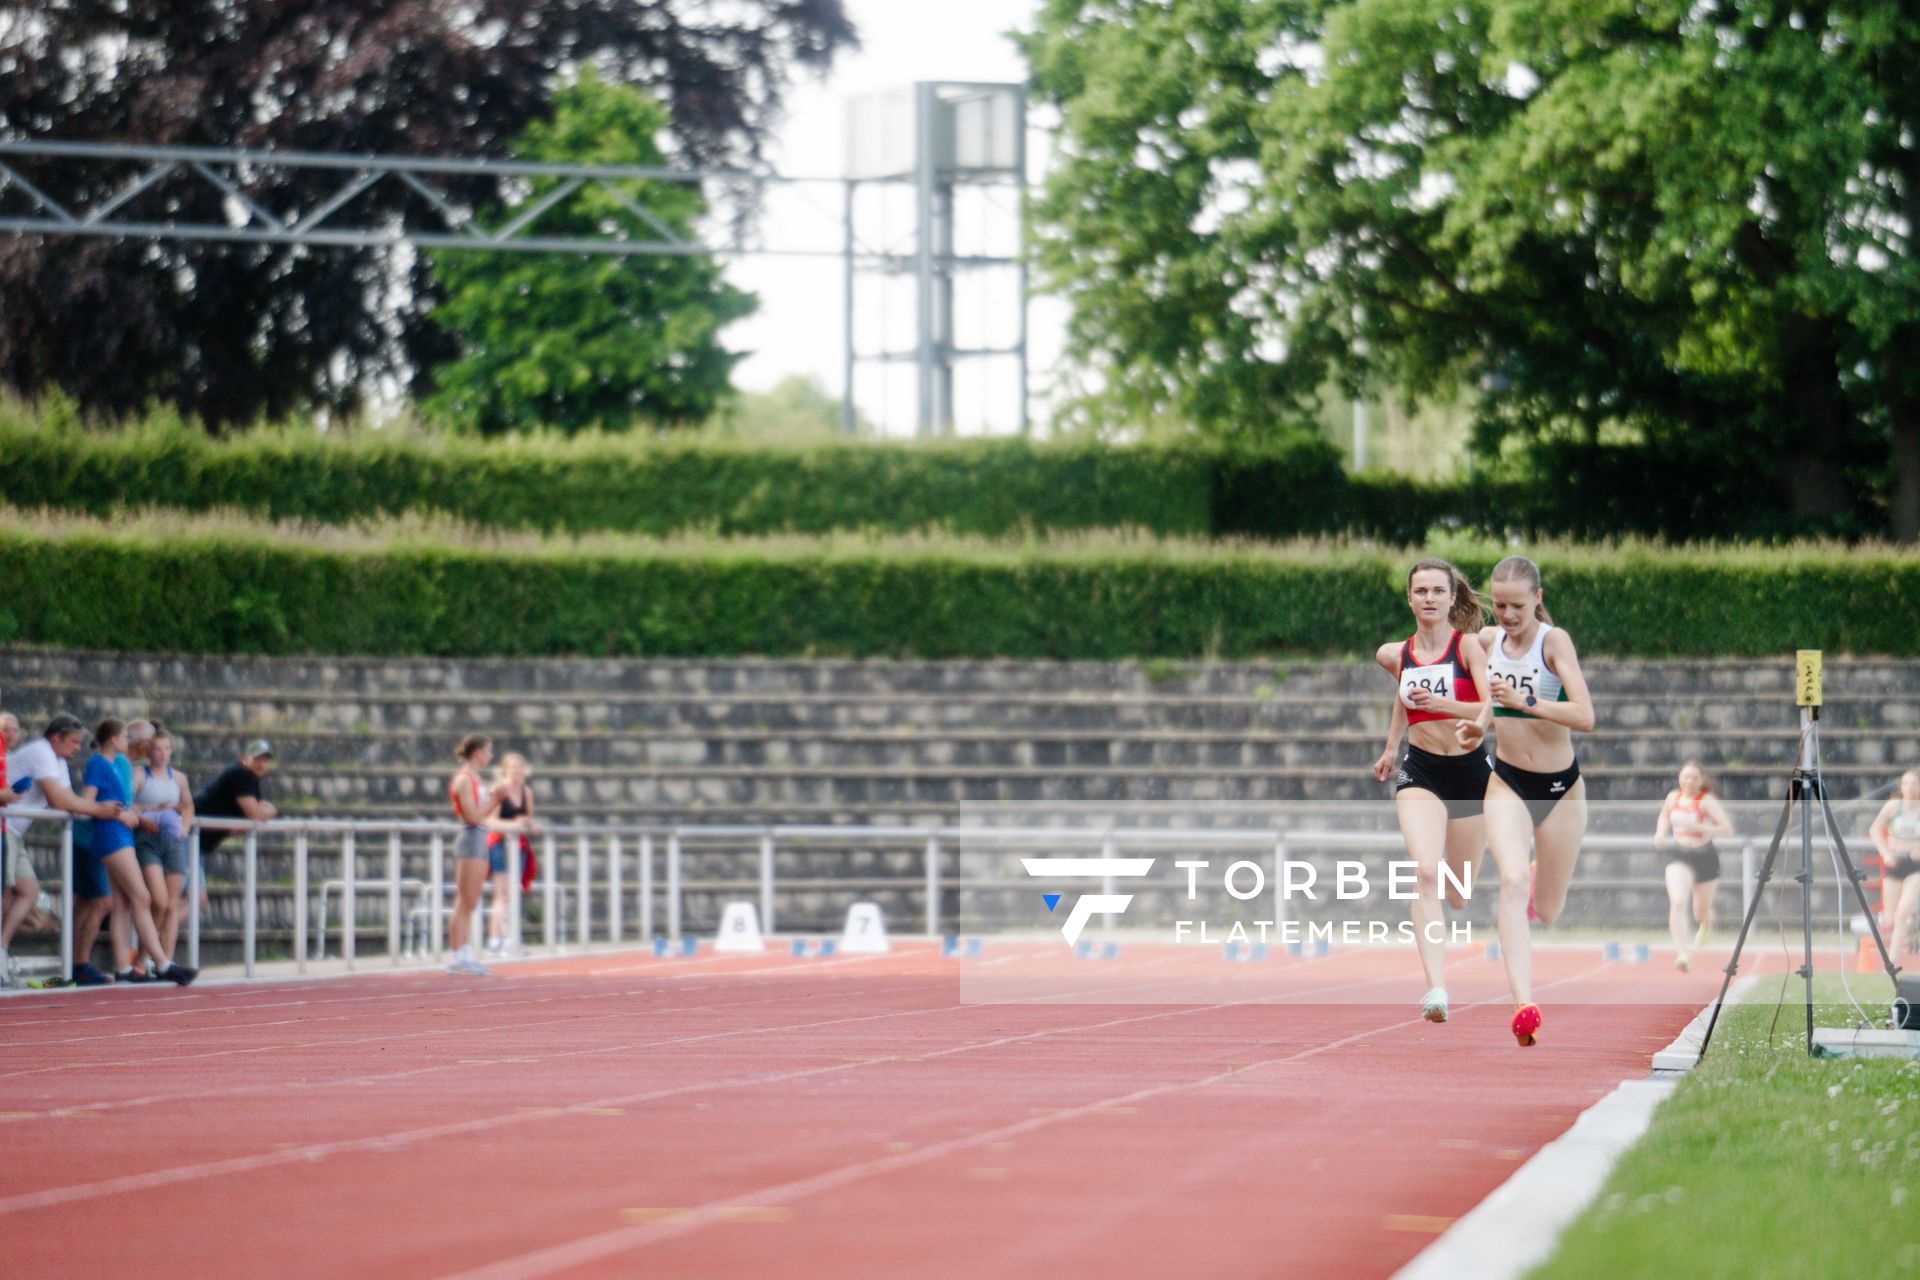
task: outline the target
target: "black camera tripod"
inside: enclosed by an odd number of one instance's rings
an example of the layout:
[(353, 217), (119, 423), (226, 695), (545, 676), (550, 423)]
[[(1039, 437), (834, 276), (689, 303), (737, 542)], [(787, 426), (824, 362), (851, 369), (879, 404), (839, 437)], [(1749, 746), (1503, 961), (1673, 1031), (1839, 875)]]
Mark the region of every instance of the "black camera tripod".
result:
[(1699, 1051), (1703, 1060), (1718, 1018), (1738, 968), (1742, 950), (1777, 862), (1795, 807), (1799, 808), (1801, 863), (1799, 874), (1792, 878), (1801, 888), (1803, 924), (1803, 964), (1795, 972), (1805, 980), (1807, 1012), (1807, 1052), (1814, 1055), (1813, 934), (1811, 902), (1813, 829), (1813, 803), (1818, 802), (1828, 836), (1871, 931), (1886, 972), (1898, 991), (1898, 968), (1889, 953), (1862, 886), (1863, 877), (1851, 859), (1833, 813), (1819, 762), (1818, 705), (1801, 708), (1802, 731), (1798, 757), (1791, 779), (1788, 796), (1749, 903), (1719, 993), (1713, 1005)]

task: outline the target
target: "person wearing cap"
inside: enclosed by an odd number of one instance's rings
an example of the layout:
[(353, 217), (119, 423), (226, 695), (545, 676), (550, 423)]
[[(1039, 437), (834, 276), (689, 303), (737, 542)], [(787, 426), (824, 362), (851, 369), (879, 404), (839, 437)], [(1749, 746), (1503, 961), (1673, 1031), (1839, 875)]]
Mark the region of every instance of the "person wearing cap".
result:
[[(262, 784), (274, 765), (274, 753), (268, 740), (256, 739), (247, 744), (239, 762), (227, 766), (202, 790), (193, 796), (193, 809), (198, 818), (243, 819), (258, 822), (269, 821), (277, 815), (276, 807), (264, 799)], [(232, 832), (202, 827), (202, 855), (217, 849)]]

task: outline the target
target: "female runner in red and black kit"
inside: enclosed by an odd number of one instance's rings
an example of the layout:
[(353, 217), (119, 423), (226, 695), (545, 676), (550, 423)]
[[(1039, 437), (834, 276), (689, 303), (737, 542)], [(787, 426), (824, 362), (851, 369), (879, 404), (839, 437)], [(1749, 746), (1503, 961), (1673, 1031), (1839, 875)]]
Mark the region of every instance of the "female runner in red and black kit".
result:
[(1481, 607), (1469, 583), (1447, 560), (1426, 558), (1409, 573), (1408, 599), (1417, 627), (1411, 639), (1380, 646), (1375, 661), (1399, 682), (1386, 745), (1373, 770), (1380, 782), (1395, 774), (1401, 732), (1406, 729), (1409, 749), (1398, 765), (1395, 799), (1400, 828), (1417, 872), (1418, 891), (1411, 908), (1416, 945), (1428, 987), (1421, 1004), (1423, 1018), (1443, 1023), (1449, 1014), (1443, 976), (1444, 924), (1438, 871), (1443, 858), (1462, 884), (1484, 847), (1483, 805), (1491, 766), (1482, 750), (1463, 748), (1453, 729), (1458, 721), (1484, 721), (1485, 651), (1473, 640), (1482, 619)]

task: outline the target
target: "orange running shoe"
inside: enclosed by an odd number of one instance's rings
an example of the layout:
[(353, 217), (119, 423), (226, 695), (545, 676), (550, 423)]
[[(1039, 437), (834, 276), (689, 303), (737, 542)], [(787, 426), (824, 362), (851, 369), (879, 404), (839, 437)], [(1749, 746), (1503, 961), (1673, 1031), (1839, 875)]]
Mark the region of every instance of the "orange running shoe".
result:
[(1511, 1028), (1520, 1047), (1531, 1047), (1536, 1043), (1538, 1031), (1544, 1023), (1539, 1007), (1533, 1003), (1518, 1007), (1512, 1021)]

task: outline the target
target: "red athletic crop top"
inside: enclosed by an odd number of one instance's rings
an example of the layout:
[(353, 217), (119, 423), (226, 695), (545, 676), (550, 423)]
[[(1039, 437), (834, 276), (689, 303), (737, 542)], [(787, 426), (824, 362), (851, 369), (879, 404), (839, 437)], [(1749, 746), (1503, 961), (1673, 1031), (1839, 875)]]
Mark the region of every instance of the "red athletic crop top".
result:
[(1469, 669), (1460, 655), (1461, 632), (1455, 630), (1446, 649), (1437, 663), (1417, 666), (1412, 647), (1414, 636), (1402, 645), (1399, 679), (1399, 697), (1406, 710), (1409, 724), (1455, 718), (1443, 713), (1416, 709), (1408, 699), (1409, 691), (1418, 688), (1426, 689), (1437, 697), (1463, 702), (1480, 702), (1482, 698)]
[(456, 818), (464, 823), (468, 820), (461, 812), (457, 797), (457, 789), (464, 774), (471, 786), (473, 806), (477, 811), (482, 808), (482, 789), (479, 777), (463, 770), (451, 779), (448, 786), (448, 796)]
[(1703, 809), (1704, 800), (1707, 793), (1702, 792), (1689, 799), (1683, 794), (1676, 795), (1670, 814), (1670, 824), (1672, 816), (1684, 812), (1690, 815), (1696, 823), (1704, 825), (1706, 821)]

